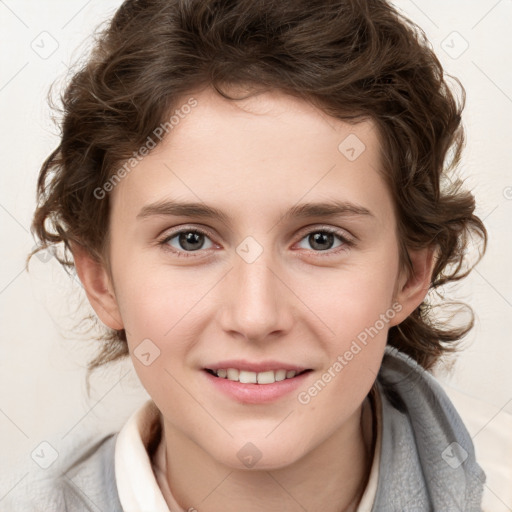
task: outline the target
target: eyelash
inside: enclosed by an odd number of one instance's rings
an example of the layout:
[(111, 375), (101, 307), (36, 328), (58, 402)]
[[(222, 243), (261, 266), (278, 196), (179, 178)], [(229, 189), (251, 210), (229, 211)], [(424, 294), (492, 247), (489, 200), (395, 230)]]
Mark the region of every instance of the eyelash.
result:
[[(335, 249), (331, 249), (323, 251), (308, 250), (308, 252), (312, 252), (321, 257), (327, 257), (332, 256), (347, 250), (355, 245), (355, 240), (347, 237), (340, 231), (333, 228), (323, 227), (312, 229), (304, 234), (299, 241), (303, 240), (310, 235), (314, 233), (327, 233), (335, 235), (343, 244)], [(177, 236), (183, 233), (192, 233), (204, 235), (212, 239), (213, 237), (211, 233), (202, 229), (196, 228), (185, 228), (167, 235), (162, 239), (158, 241), (158, 245), (162, 247), (164, 250), (169, 251), (178, 257), (185, 257), (183, 258), (196, 257), (192, 254), (205, 251), (203, 248), (196, 251), (189, 251), (177, 250), (169, 245), (168, 242)]]

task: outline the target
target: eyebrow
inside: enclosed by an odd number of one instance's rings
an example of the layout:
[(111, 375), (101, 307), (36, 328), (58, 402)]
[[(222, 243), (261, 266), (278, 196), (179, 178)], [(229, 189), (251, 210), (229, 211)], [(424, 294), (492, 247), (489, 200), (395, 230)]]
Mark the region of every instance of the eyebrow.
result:
[[(143, 207), (137, 215), (137, 219), (143, 219), (154, 216), (177, 216), (207, 218), (216, 219), (229, 225), (229, 217), (223, 211), (200, 202), (189, 202), (167, 201), (168, 200), (152, 203)], [(292, 218), (330, 217), (341, 216), (367, 216), (374, 217), (373, 213), (365, 207), (350, 202), (338, 200), (327, 201), (329, 202), (308, 203), (304, 203), (291, 207), (280, 220), (288, 220)]]

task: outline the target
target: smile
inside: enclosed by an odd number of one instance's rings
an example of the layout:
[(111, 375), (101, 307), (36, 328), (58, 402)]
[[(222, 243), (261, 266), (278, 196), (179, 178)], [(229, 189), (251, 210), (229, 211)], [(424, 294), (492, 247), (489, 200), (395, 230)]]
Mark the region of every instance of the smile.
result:
[(276, 370), (269, 370), (260, 372), (256, 372), (236, 369), (237, 368), (227, 368), (214, 370), (210, 369), (206, 369), (207, 372), (219, 378), (241, 383), (254, 384), (271, 384), (288, 379), (291, 379), (295, 377), (311, 370), (307, 369), (300, 372), (293, 370), (280, 369)]

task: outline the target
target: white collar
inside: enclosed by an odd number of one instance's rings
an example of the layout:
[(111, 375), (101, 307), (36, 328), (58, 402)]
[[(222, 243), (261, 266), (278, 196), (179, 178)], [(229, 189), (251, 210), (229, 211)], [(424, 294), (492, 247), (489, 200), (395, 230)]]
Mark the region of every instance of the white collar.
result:
[(169, 512), (169, 508), (157, 483), (153, 470), (151, 461), (147, 451), (148, 438), (152, 430), (150, 425), (159, 420), (159, 411), (152, 400), (148, 400), (136, 411), (132, 415), (121, 429), (116, 440), (115, 453), (115, 474), (119, 497), (124, 512)]

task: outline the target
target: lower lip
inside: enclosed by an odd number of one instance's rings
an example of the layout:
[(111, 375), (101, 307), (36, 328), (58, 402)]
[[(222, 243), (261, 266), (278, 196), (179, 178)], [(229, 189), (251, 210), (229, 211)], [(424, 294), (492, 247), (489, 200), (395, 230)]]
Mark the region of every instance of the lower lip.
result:
[(303, 384), (305, 380), (313, 371), (308, 371), (295, 377), (270, 384), (262, 384), (242, 383), (223, 378), (216, 377), (205, 370), (202, 370), (206, 377), (217, 389), (231, 398), (241, 403), (250, 404), (257, 404), (273, 402), (286, 395), (293, 392)]

